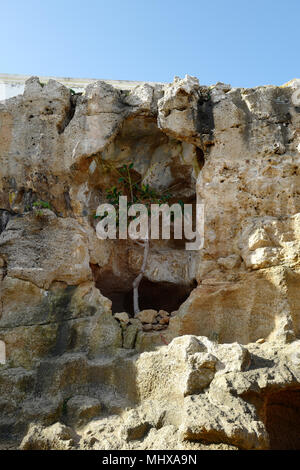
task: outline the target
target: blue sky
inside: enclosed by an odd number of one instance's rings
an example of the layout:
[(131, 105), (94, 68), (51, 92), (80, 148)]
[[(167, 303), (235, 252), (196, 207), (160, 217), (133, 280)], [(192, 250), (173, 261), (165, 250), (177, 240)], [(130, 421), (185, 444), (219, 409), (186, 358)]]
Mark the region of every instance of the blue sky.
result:
[(279, 85), (293, 78), (300, 77), (300, 42), (299, 38), (300, 24), (300, 0), (221, 0), (71, 0), (51, 0), (47, 1), (29, 0), (1, 0), (1, 18), (0, 39), (2, 47), (0, 59), (0, 72), (36, 75), (171, 82), (174, 76), (196, 75), (202, 84), (211, 84), (221, 81), (237, 86), (249, 87), (266, 84)]

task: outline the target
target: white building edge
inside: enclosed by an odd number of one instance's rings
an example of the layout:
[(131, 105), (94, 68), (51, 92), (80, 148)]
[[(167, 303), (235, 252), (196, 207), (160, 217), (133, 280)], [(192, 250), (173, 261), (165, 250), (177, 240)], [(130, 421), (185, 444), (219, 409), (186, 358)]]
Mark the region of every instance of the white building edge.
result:
[[(23, 94), (26, 80), (32, 76), (30, 75), (6, 74), (0, 74), (0, 101), (22, 94)], [(77, 92), (83, 92), (88, 84), (95, 82), (100, 79), (76, 78), (51, 77), (41, 76), (39, 78), (41, 83), (46, 83), (48, 80), (53, 79)], [(101, 79), (103, 81), (119, 89), (125, 90), (129, 90), (144, 83), (153, 84), (158, 82), (126, 81), (128, 80), (107, 80)]]

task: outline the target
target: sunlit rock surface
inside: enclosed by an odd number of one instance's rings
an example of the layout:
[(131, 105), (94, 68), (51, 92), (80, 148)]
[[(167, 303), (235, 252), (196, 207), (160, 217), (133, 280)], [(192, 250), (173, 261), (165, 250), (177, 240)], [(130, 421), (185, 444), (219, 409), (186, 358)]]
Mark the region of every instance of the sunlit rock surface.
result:
[[(208, 87), (200, 84), (197, 78), (187, 76), (168, 85), (144, 83), (131, 90), (123, 90), (101, 81), (88, 85), (84, 93), (76, 93), (54, 80), (42, 85), (36, 76), (26, 82), (24, 94), (0, 102), (0, 339), (6, 344), (6, 365), (0, 365), (0, 447), (31, 449), (111, 449), (300, 448), (300, 344), (300, 211), (299, 184), (300, 108), (294, 103), (295, 80), (282, 87), (267, 86), (250, 89), (233, 88), (221, 83)], [(132, 318), (132, 283), (142, 266), (143, 249), (128, 240), (99, 240), (95, 233), (97, 207), (105, 198), (105, 191), (115, 181), (102, 162), (118, 167), (132, 162), (135, 176), (160, 193), (170, 192), (174, 201), (205, 204), (205, 235), (203, 248), (198, 251), (186, 251), (184, 240), (153, 240), (144, 278), (140, 286), (141, 318)]]

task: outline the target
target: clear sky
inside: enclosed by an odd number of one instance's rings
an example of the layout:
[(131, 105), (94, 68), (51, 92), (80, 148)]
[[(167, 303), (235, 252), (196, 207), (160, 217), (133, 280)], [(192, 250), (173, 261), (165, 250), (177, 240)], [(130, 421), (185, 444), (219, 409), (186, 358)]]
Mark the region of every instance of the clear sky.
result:
[(181, 77), (187, 74), (197, 76), (202, 84), (209, 85), (220, 81), (237, 86), (248, 87), (266, 84), (280, 85), (293, 78), (300, 78), (300, 0), (116, 0), (1, 0), (1, 20), (0, 37), (2, 52), (0, 58), (0, 73), (12, 73), (69, 77), (137, 80), (169, 82), (176, 75)]

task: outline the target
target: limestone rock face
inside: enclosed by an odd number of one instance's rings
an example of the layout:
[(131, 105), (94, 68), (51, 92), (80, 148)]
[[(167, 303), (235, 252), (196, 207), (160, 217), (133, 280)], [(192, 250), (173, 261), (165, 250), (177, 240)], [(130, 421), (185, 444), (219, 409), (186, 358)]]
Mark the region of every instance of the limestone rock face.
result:
[[(88, 238), (82, 227), (72, 218), (58, 218), (50, 210), (44, 210), (38, 215), (28, 213), (19, 218), (12, 218), (8, 223), (5, 231), (1, 234), (0, 243), (1, 254), (6, 262), (8, 276), (28, 281), (39, 287), (48, 289), (54, 280), (64, 282), (70, 285), (76, 285), (92, 279), (92, 275), (89, 263)], [(69, 264), (66, 260), (72, 260)]]
[[(197, 193), (205, 205), (205, 235), (204, 248), (200, 255), (197, 278), (200, 285), (194, 295), (192, 303), (182, 306), (180, 313), (184, 318), (179, 329), (182, 333), (189, 332), (189, 308), (197, 309), (198, 314), (193, 315), (192, 321), (202, 323), (203, 327), (197, 330), (197, 334), (210, 334), (216, 332), (222, 341), (233, 341), (235, 338), (244, 343), (258, 339), (252, 332), (251, 322), (256, 318), (256, 333), (261, 330), (262, 336), (290, 334), (290, 327), (283, 327), (283, 322), (289, 323), (298, 315), (289, 303), (294, 295), (292, 284), (285, 276), (286, 268), (297, 275), (297, 220), (299, 209), (297, 190), (297, 170), (299, 163), (299, 114), (291, 99), (292, 91), (289, 87), (261, 87), (249, 90), (237, 89), (224, 89), (217, 85), (211, 91), (214, 142), (209, 148), (207, 159), (197, 181)], [(240, 335), (236, 329), (233, 336), (226, 334), (224, 330), (223, 313), (228, 318), (230, 330), (240, 327)], [(263, 321), (268, 317), (272, 326), (268, 331)], [(283, 307), (283, 300), (286, 296), (290, 298)], [(299, 331), (294, 321), (294, 331), (299, 335)], [(223, 306), (218, 313), (216, 303)], [(264, 304), (267, 295), (268, 307)]]
[(231, 403), (222, 406), (221, 403), (217, 405), (209, 400), (207, 396), (198, 395), (200, 396), (192, 396), (185, 399), (185, 418), (181, 426), (182, 439), (199, 440), (203, 439), (209, 442), (226, 442), (247, 449), (264, 449), (268, 445), (267, 434), (262, 423), (258, 422), (253, 407), (247, 405), (238, 399), (231, 398)]
[(83, 283), (78, 286), (66, 286), (59, 283), (47, 291), (38, 288), (33, 284), (29, 282), (6, 277), (1, 286), (2, 303), (3, 307), (0, 326), (0, 339), (6, 343), (7, 364), (13, 367), (33, 367), (42, 358), (59, 355), (68, 352), (86, 352), (92, 357), (102, 353), (107, 353), (121, 346), (121, 332), (117, 322), (112, 316), (110, 308), (111, 302), (102, 296), (94, 286), (92, 282)]
[(158, 122), (161, 129), (173, 136), (192, 143), (200, 144), (199, 120), (198, 115), (201, 95), (200, 91), (199, 80), (195, 77), (186, 76), (184, 79), (175, 78), (173, 83), (165, 87), (164, 94), (158, 103)]
[[(44, 445), (45, 436), (52, 436), (48, 445), (55, 449), (68, 446), (74, 449), (181, 449), (188, 448), (193, 449), (216, 448), (223, 443), (223, 448), (264, 449), (277, 445), (279, 420), (283, 419), (282, 425), (287, 433), (296, 429), (299, 417), (299, 382), (300, 376), (299, 341), (278, 347), (276, 343), (250, 343), (246, 349), (237, 344), (231, 345), (218, 345), (205, 337), (186, 336), (176, 339), (156, 352), (146, 352), (140, 355), (127, 358), (127, 377), (129, 372), (129, 364), (134, 365), (137, 375), (133, 380), (138, 389), (134, 407), (108, 417), (96, 415), (102, 412), (96, 399), (76, 396), (67, 402), (67, 407), (74, 410), (72, 415), (76, 433), (71, 442), (61, 442), (60, 431), (52, 433), (53, 426), (41, 426), (33, 431), (31, 426), (20, 448), (37, 449)], [(286, 403), (294, 407), (293, 417), (285, 423), (282, 413), (286, 413)], [(279, 444), (279, 448), (289, 448), (294, 437), (287, 434)], [(235, 368), (228, 353), (230, 348), (236, 351)], [(95, 416), (92, 422), (84, 426), (84, 419), (90, 413)], [(238, 351), (250, 358), (246, 368)], [(168, 442), (161, 437), (171, 432), (173, 439)], [(222, 364), (216, 356), (222, 357)]]
[[(209, 87), (200, 84), (198, 78), (187, 76), (165, 85), (144, 83), (130, 91), (117, 89), (100, 80), (78, 95), (53, 79), (42, 85), (36, 76), (27, 80), (24, 94), (0, 102), (0, 340), (5, 344), (6, 360), (0, 360), (0, 446), (28, 449), (172, 449), (233, 448), (254, 449), (299, 447), (300, 342), (300, 214), (299, 183), (300, 113), (292, 98), (300, 85), (297, 79), (281, 87), (265, 86), (252, 89), (233, 88), (221, 82)], [(140, 290), (140, 313), (133, 319), (132, 288), (143, 262), (143, 248), (129, 240), (99, 240), (96, 235), (96, 209), (106, 198), (106, 190), (115, 186), (122, 166), (131, 164), (132, 177), (157, 193), (170, 196), (170, 201), (204, 205), (204, 246), (198, 252), (185, 250), (185, 239), (153, 240)]]
[(52, 450), (54, 447), (58, 450), (67, 450), (71, 449), (75, 442), (76, 435), (72, 429), (59, 423), (55, 423), (55, 424), (48, 428), (44, 429), (35, 424), (31, 426), (28, 433), (22, 442), (20, 448), (22, 450)]
[(67, 419), (70, 424), (77, 424), (79, 427), (85, 424), (95, 417), (101, 415), (101, 403), (97, 399), (86, 396), (82, 396), (78, 395), (80, 396), (75, 396), (68, 400), (66, 404), (67, 409), (66, 416), (67, 414)]

